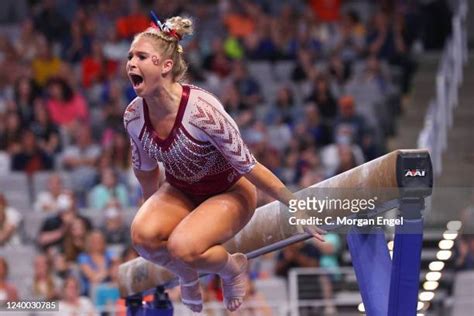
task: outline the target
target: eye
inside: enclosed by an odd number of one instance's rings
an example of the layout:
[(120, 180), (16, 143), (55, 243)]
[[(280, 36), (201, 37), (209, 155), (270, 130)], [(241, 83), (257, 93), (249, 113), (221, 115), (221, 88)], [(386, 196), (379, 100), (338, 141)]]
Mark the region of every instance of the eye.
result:
[(130, 60), (131, 60), (133, 56), (130, 52), (127, 56), (127, 59)]
[(146, 58), (146, 56), (142, 55), (140, 55), (138, 56), (140, 60), (145, 60)]

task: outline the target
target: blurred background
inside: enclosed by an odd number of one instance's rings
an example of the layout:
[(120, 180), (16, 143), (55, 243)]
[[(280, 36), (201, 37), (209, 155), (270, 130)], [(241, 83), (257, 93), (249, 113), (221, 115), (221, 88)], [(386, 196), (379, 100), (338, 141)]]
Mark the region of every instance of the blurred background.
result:
[[(126, 56), (133, 36), (150, 24), (148, 13), (152, 8), (162, 20), (176, 15), (189, 16), (194, 20), (195, 34), (182, 42), (189, 66), (186, 81), (216, 94), (240, 127), (241, 133), (257, 159), (295, 191), (338, 174), (397, 148), (428, 148), (432, 155), (439, 192), (428, 205), (420, 282), (419, 315), (470, 315), (474, 306), (471, 298), (474, 280), (474, 240), (468, 224), (474, 222), (474, 156), (472, 139), (474, 70), (465, 66), (470, 58), (468, 47), (474, 34), (472, 12), (467, 10), (468, 1), (426, 0), (411, 1), (401, 0), (291, 0), (287, 1), (179, 0), (2, 0), (0, 8), (0, 301), (16, 299), (61, 300), (63, 314), (126, 315), (117, 288), (117, 265), (138, 256), (130, 245), (129, 226), (141, 202), (141, 191), (131, 169), (130, 144), (122, 123), (123, 110), (135, 95), (125, 73)], [(359, 315), (364, 313), (344, 234), (329, 233), (325, 244), (311, 240), (252, 261), (249, 273), (247, 304), (236, 315), (330, 315)], [(208, 315), (228, 315), (223, 309), (218, 279), (209, 277), (202, 282)], [(178, 315), (189, 315), (179, 302), (179, 290), (170, 291)], [(272, 201), (259, 192), (259, 206)], [(387, 241), (390, 250), (394, 233), (387, 228)]]

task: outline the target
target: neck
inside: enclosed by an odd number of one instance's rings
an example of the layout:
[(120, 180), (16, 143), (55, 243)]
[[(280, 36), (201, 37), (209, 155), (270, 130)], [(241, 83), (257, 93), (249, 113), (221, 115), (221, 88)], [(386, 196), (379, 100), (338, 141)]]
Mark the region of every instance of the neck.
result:
[(176, 113), (178, 110), (181, 97), (182, 93), (182, 87), (178, 82), (171, 83), (165, 84), (158, 88), (156, 92), (152, 95), (144, 98), (148, 106), (150, 117), (155, 118), (162, 118), (167, 116), (167, 115)]

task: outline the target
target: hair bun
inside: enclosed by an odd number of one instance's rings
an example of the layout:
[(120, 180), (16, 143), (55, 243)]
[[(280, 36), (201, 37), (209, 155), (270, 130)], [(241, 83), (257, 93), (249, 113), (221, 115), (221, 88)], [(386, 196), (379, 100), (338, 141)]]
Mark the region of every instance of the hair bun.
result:
[(165, 23), (169, 28), (178, 34), (180, 38), (182, 38), (186, 35), (191, 35), (193, 32), (193, 23), (191, 19), (178, 16), (167, 19)]

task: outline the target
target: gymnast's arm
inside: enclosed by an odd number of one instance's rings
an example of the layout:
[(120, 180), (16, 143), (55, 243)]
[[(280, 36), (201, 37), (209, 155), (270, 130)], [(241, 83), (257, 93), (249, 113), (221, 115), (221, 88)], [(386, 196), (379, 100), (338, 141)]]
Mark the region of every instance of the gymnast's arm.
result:
[(139, 182), (141, 187), (144, 200), (146, 200), (158, 190), (159, 186), (159, 166), (151, 170), (147, 171), (141, 170), (134, 168), (133, 170), (136, 177)]
[(292, 192), (268, 169), (264, 166), (257, 161), (256, 164), (249, 173), (244, 176), (258, 188), (277, 200), (288, 206), (289, 206), (290, 200), (295, 198)]
[[(295, 199), (295, 197), (291, 191), (268, 169), (257, 161), (255, 165), (245, 176), (247, 179), (260, 189), (277, 200), (286, 205), (289, 206), (290, 200)], [(304, 227), (305, 231), (312, 234), (317, 240), (324, 241), (324, 237), (321, 235), (326, 233), (325, 231), (317, 227)]]

